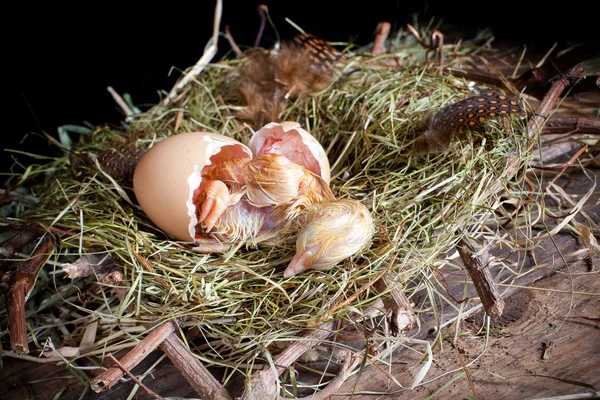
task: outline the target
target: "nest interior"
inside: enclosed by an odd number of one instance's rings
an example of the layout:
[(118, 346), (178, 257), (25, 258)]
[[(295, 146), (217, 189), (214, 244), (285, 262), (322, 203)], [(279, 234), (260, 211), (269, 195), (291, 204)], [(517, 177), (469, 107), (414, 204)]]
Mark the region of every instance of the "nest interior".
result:
[[(417, 386), (431, 361), (431, 350), (444, 334), (442, 328), (429, 342), (420, 341), (420, 320), (433, 319), (439, 328), (448, 323), (441, 310), (462, 308), (445, 290), (437, 270), (462, 270), (455, 245), (466, 237), (492, 249), (500, 247), (515, 255), (536, 244), (531, 230), (549, 205), (531, 193), (525, 172), (538, 142), (529, 136), (525, 117), (487, 122), (481, 130), (466, 129), (443, 153), (411, 155), (411, 147), (427, 128), (424, 116), (472, 95), (495, 89), (460, 77), (439, 73), (439, 63), (431, 63), (429, 51), (405, 30), (390, 40), (387, 53), (379, 55), (347, 46), (330, 82), (314, 93), (291, 96), (278, 119), (298, 122), (318, 139), (327, 152), (332, 168), (331, 189), (338, 198), (357, 200), (368, 207), (376, 221), (376, 233), (367, 248), (328, 271), (309, 270), (288, 279), (281, 274), (296, 250), (292, 244), (248, 246), (242, 245), (225, 254), (200, 254), (158, 230), (137, 206), (133, 192), (125, 183), (131, 171), (122, 166), (165, 137), (191, 131), (217, 132), (247, 143), (255, 127), (238, 116), (244, 104), (230, 94), (246, 59), (225, 59), (211, 63), (171, 101), (130, 117), (124, 127), (99, 126), (73, 144), (57, 143), (62, 155), (29, 164), (21, 175), (12, 177), (11, 199), (2, 206), (3, 239), (6, 243), (17, 236), (20, 229), (39, 229), (52, 239), (52, 251), (27, 296), (26, 312), (30, 344), (48, 362), (62, 363), (75, 370), (85, 363), (96, 366), (95, 374), (105, 370), (107, 354), (133, 349), (148, 332), (148, 327), (176, 320), (180, 335), (195, 357), (207, 366), (217, 368), (220, 384), (232, 388), (265, 366), (291, 344), (331, 322), (339, 338), (316, 341), (292, 367), (285, 368), (277, 382), (280, 395), (319, 392), (341, 363), (337, 349), (359, 353), (372, 364), (386, 363), (387, 357), (403, 351), (420, 351), (424, 362), (413, 365), (410, 380)], [(447, 48), (444, 69), (463, 70), (481, 56), (495, 55), (487, 33)], [(509, 284), (526, 272), (522, 258), (493, 258), (497, 281)], [(395, 329), (384, 304), (394, 291), (406, 297), (408, 323)], [(40, 242), (34, 241), (1, 261), (13, 270), (25, 264)], [(7, 318), (3, 318), (1, 342), (4, 355), (19, 357), (11, 347)], [(532, 108), (524, 95), (519, 104), (530, 116)]]

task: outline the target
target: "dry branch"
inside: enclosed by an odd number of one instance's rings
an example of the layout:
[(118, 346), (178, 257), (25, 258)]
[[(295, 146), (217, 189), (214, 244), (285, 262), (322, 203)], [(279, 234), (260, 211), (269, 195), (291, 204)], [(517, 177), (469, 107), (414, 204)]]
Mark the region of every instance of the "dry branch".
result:
[(231, 400), (231, 397), (227, 390), (222, 386), (199, 360), (195, 358), (183, 341), (179, 337), (175, 332), (170, 335), (160, 344), (160, 348), (168, 357), (174, 365), (182, 374), (203, 400)]
[[(592, 43), (582, 45), (563, 56), (551, 60), (539, 67), (531, 69), (522, 74), (517, 78), (507, 78), (484, 72), (475, 70), (467, 71), (449, 71), (453, 76), (460, 77), (503, 88), (509, 88), (507, 84), (514, 87), (518, 90), (539, 99), (545, 97), (553, 85), (552, 80), (558, 76), (564, 79), (567, 75), (569, 79), (580, 77), (582, 70), (580, 69), (577, 73), (573, 73), (573, 69), (582, 62), (592, 58), (600, 54), (598, 48)], [(597, 91), (598, 87), (594, 83), (594, 77), (590, 76), (574, 87), (572, 93), (592, 91)]]
[(385, 44), (385, 40), (386, 41), (391, 29), (391, 24), (388, 22), (379, 22), (375, 30), (375, 37), (372, 52), (374, 55), (378, 55), (386, 52)]
[(563, 133), (576, 134), (596, 134), (600, 135), (600, 118), (574, 117), (552, 117), (547, 121), (542, 130), (542, 135), (551, 134), (559, 134)]
[(45, 229), (39, 225), (33, 224), (29, 224), (24, 226), (10, 226), (0, 229), (0, 232), (16, 231), (16, 234), (5, 241), (0, 246), (0, 255), (7, 257), (12, 256), (17, 251), (37, 238), (43, 235)]
[(487, 251), (473, 239), (463, 236), (459, 241), (456, 246), (462, 261), (467, 270), (488, 316), (494, 318), (501, 316), (504, 308), (504, 302), (495, 285), (489, 269), (489, 255)]
[[(565, 89), (570, 85), (570, 81), (566, 78), (562, 78), (556, 79), (537, 108), (534, 117), (529, 121), (528, 126), (529, 136), (533, 138), (537, 137), (540, 133), (543, 126), (552, 111), (558, 102), (560, 97)], [(578, 76), (582, 71), (582, 67), (578, 65), (569, 70), (568, 76)]]
[(53, 249), (53, 244), (50, 236), (46, 235), (41, 240), (37, 248), (34, 252), (31, 258), (24, 267), (17, 270), (9, 277), (9, 287), (7, 295), (8, 321), (8, 325), (12, 350), (18, 354), (28, 354), (29, 352), (27, 329), (25, 311), (25, 304), (27, 295), (33, 288), (38, 275), (40, 271), (52, 253)]
[(416, 320), (413, 309), (408, 299), (404, 294), (400, 283), (388, 276), (384, 276), (373, 285), (377, 292), (383, 294), (382, 299), (386, 314), (386, 320), (390, 327), (391, 334), (397, 336), (409, 332), (412, 328)]
[[(158, 327), (153, 330), (119, 361), (126, 370), (131, 370), (143, 360), (163, 342), (168, 337), (176, 330), (176, 326), (174, 322), (167, 322)], [(117, 366), (113, 366), (91, 381), (91, 388), (98, 393), (108, 390), (118, 382), (123, 376), (123, 370)]]

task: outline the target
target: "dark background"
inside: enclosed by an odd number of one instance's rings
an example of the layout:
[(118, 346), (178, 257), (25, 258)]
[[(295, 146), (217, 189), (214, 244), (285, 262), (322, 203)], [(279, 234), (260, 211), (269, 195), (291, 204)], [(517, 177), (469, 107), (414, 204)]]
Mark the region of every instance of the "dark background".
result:
[[(135, 104), (144, 110), (160, 100), (159, 90), (168, 91), (180, 75), (179, 71), (193, 65), (198, 59), (211, 35), (215, 1), (203, 0), (185, 6), (177, 2), (158, 2), (153, 6), (148, 2), (135, 6), (123, 2), (118, 6), (107, 3), (94, 7), (87, 2), (85, 8), (73, 8), (51, 2), (42, 6), (25, 5), (5, 17), (13, 28), (5, 29), (4, 78), (9, 87), (8, 106), (3, 119), (1, 148), (15, 148), (44, 153), (49, 152), (45, 139), (27, 133), (44, 131), (56, 138), (58, 125), (120, 123), (124, 117), (105, 88), (110, 85), (120, 94), (129, 93)], [(372, 41), (374, 28), (379, 21), (389, 21), (396, 27), (403, 27), (415, 17), (423, 21), (435, 17), (449, 27), (443, 33), (465, 34), (487, 27), (492, 29), (498, 41), (507, 41), (527, 45), (530, 51), (545, 52), (557, 41), (562, 48), (573, 42), (599, 41), (599, 1), (559, 3), (554, 7), (547, 1), (497, 1), (373, 0), (355, 3), (326, 1), (266, 1), (272, 19), (282, 39), (289, 39), (296, 32), (284, 19), (288, 17), (305, 30), (330, 41), (351, 41), (363, 45)], [(259, 25), (257, 2), (224, 0), (221, 30), (227, 25), (240, 47), (252, 45)], [(267, 24), (262, 45), (269, 48), (275, 41), (275, 31)], [(219, 42), (218, 60), (231, 48), (223, 36)], [(2, 171), (7, 171), (12, 164), (10, 154), (1, 152)]]

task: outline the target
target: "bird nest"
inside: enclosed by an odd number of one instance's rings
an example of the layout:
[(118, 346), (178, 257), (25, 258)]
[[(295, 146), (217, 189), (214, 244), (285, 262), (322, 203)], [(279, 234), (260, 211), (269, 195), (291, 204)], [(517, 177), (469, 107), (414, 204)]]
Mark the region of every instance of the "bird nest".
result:
[[(344, 370), (343, 379), (365, 365), (386, 364), (393, 353), (409, 347), (423, 354), (422, 362), (412, 366), (412, 384), (419, 385), (431, 362), (431, 342), (416, 339), (423, 318), (436, 318), (438, 328), (445, 322), (439, 313), (444, 306), (458, 308), (456, 301), (440, 292), (444, 286), (436, 270), (458, 266), (456, 246), (467, 239), (483, 245), (518, 248), (514, 204), (529, 191), (522, 177), (534, 144), (522, 118), (487, 122), (480, 130), (467, 129), (442, 152), (420, 155), (410, 151), (427, 126), (423, 116), (467, 97), (493, 89), (456, 76), (439, 74), (439, 63), (429, 61), (427, 49), (410, 35), (398, 35), (382, 55), (347, 46), (329, 83), (316, 92), (289, 97), (278, 119), (297, 122), (324, 146), (331, 164), (331, 189), (337, 198), (357, 201), (369, 207), (377, 230), (365, 249), (328, 270), (309, 270), (285, 279), (282, 272), (295, 254), (294, 244), (240, 246), (224, 254), (201, 254), (157, 229), (136, 203), (133, 191), (119, 180), (123, 171), (102, 161), (116, 148), (131, 157), (163, 139), (182, 132), (204, 131), (219, 133), (246, 144), (256, 128), (238, 116), (245, 104), (229, 90), (248, 58), (227, 58), (208, 64), (172, 96), (147, 111), (129, 116), (124, 127), (99, 126), (74, 143), (52, 140), (61, 151), (57, 157), (39, 158), (11, 181), (10, 201), (2, 207), (5, 244), (23, 236), (44, 238), (25, 245), (14, 257), (24, 257), (16, 263), (23, 266), (35, 258), (45, 243), (51, 243), (27, 298), (27, 341), (46, 359), (76, 369), (90, 359), (98, 374), (111, 365), (106, 355), (136, 351), (143, 339), (167, 325), (196, 362), (217, 370), (218, 384), (228, 388), (245, 387), (246, 393), (265, 390), (287, 396), (323, 391), (335, 372)], [(465, 41), (446, 56), (444, 68), (461, 70), (478, 55), (492, 51), (484, 36)], [(518, 273), (509, 257), (493, 261), (502, 270)], [(2, 335), (3, 352), (18, 356), (15, 348), (6, 333)], [(117, 380), (99, 382), (88, 376), (98, 391), (113, 385)], [(265, 371), (275, 378), (258, 381), (255, 374)], [(286, 364), (283, 359), (292, 349), (298, 353)]]

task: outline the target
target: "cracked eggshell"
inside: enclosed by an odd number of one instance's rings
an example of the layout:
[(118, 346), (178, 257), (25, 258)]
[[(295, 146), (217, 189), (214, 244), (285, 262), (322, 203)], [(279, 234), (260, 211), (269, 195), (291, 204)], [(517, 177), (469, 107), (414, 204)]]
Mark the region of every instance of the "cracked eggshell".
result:
[(269, 153), (273, 153), (285, 156), (292, 161), (303, 166), (312, 172), (318, 175), (329, 185), (330, 181), (330, 165), (326, 152), (318, 140), (307, 131), (300, 127), (299, 123), (288, 121), (278, 123), (273, 122), (266, 125), (254, 134), (250, 140), (249, 147), (255, 157)]
[(196, 208), (191, 199), (202, 181), (201, 173), (204, 167), (225, 161), (253, 157), (250, 149), (234, 139), (219, 134), (203, 132), (189, 132), (173, 135), (159, 142), (149, 149), (139, 161), (134, 172), (133, 185), (137, 201), (150, 220), (163, 231), (182, 241), (194, 242), (197, 221)]

